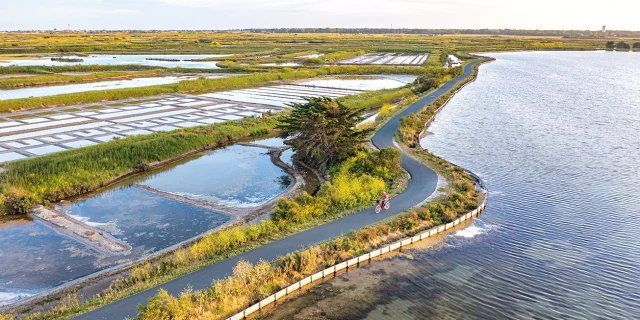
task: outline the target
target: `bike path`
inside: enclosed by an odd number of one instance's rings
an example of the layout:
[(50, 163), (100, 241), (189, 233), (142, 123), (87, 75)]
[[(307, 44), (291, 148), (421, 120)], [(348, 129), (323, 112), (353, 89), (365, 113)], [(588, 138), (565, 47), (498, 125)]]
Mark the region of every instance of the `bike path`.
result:
[[(377, 222), (416, 206), (420, 204), (437, 189), (438, 176), (435, 172), (420, 162), (410, 157), (403, 152), (402, 157), (402, 166), (411, 176), (407, 187), (403, 193), (393, 198), (391, 208), (376, 215), (373, 207), (301, 232), (289, 236), (219, 262), (178, 278), (78, 316), (73, 319), (95, 319), (106, 320), (132, 318), (138, 314), (137, 309), (138, 304), (146, 304), (149, 299), (157, 294), (159, 289), (164, 289), (170, 294), (176, 296), (185, 289), (190, 287), (195, 291), (209, 288), (214, 280), (220, 280), (232, 275), (233, 269), (240, 260), (248, 261), (254, 264), (261, 260), (272, 261), (278, 257), (322, 242)], [(414, 103), (392, 119), (376, 132), (372, 139), (373, 144), (378, 148), (395, 147), (393, 140), (394, 135), (399, 127), (401, 118), (418, 111), (452, 88), (461, 80), (473, 73), (473, 66), (478, 62), (473, 62), (466, 65), (462, 75), (447, 82), (438, 89)]]

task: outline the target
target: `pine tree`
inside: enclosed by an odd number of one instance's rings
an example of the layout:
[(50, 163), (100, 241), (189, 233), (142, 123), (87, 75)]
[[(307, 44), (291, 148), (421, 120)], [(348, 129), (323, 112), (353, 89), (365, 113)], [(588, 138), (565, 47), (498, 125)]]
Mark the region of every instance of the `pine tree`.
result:
[(320, 97), (316, 98), (308, 98), (306, 103), (292, 104), (293, 109), (290, 115), (283, 120), (279, 127), (281, 131), (280, 137), (287, 139), (285, 143), (293, 147), (297, 158), (321, 172), (325, 172), (329, 168), (356, 154), (359, 145), (365, 141), (372, 129), (362, 130), (355, 129), (357, 125), (362, 119), (362, 110), (353, 110), (327, 97)]

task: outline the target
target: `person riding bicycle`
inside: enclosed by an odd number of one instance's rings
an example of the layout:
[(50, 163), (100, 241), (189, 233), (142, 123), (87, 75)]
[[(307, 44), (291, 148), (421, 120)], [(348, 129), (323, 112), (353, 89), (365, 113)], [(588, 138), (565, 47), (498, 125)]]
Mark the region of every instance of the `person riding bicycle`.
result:
[(388, 194), (385, 192), (387, 191), (383, 192), (380, 198), (381, 203), (381, 207), (384, 208), (389, 198)]

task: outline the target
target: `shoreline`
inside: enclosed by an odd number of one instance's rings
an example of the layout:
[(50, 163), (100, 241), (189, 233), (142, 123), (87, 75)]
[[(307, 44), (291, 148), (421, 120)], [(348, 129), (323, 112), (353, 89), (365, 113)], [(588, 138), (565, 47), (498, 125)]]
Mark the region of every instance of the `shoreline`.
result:
[[(281, 197), (293, 197), (302, 192), (306, 183), (303, 177), (298, 171), (281, 160), (280, 155), (289, 147), (272, 147), (242, 142), (237, 142), (236, 144), (268, 149), (273, 164), (282, 169), (294, 180), (285, 190), (269, 201), (257, 207), (249, 208), (239, 208), (208, 204), (199, 201), (178, 196), (146, 187), (141, 189), (172, 200), (185, 203), (231, 216), (231, 221), (168, 247), (149, 254), (75, 279), (23, 299), (0, 306), (0, 310), (24, 310), (47, 300), (51, 300), (75, 290), (88, 289), (105, 279), (115, 277), (142, 263), (156, 260), (181, 248), (185, 248), (198, 241), (210, 234), (239, 224), (248, 222), (256, 217), (271, 211)], [(124, 255), (132, 251), (132, 247), (105, 232), (74, 219), (66, 214), (47, 209), (40, 206), (29, 216), (45, 224), (61, 235), (86, 245), (101, 252), (111, 255)], [(156, 169), (195, 154), (211, 150), (207, 149), (182, 155), (171, 161), (166, 160), (161, 162)], [(119, 183), (122, 179), (141, 172), (135, 172), (114, 181), (101, 189)], [(119, 244), (128, 247), (127, 251), (117, 250)], [(98, 191), (98, 189), (77, 196), (82, 196)], [(85, 231), (96, 232), (91, 235), (86, 235)], [(103, 238), (99, 240), (93, 239), (97, 237)], [(115, 247), (115, 251), (108, 248)]]
[[(362, 216), (362, 214), (360, 214), (360, 215), (348, 217), (347, 220), (351, 220), (355, 219), (358, 220), (361, 219), (357, 217)], [(375, 219), (377, 220), (375, 221), (380, 221), (385, 218), (384, 217), (384, 216), (377, 215)], [(396, 211), (401, 207), (398, 207), (398, 209), (392, 211), (386, 214), (390, 216), (393, 215), (396, 215), (392, 212), (394, 211), (398, 212), (400, 211)], [(427, 102), (431, 98), (428, 94), (423, 97), (424, 100), (425, 98)], [(451, 86), (455, 85), (459, 82), (451, 82), (449, 86), (450, 89), (452, 87)], [(153, 287), (153, 288), (145, 290), (145, 293), (150, 291), (157, 287), (157, 286)], [(205, 268), (199, 269), (197, 269), (204, 272), (206, 268), (206, 266)], [(269, 245), (272, 246), (276, 246), (278, 245), (273, 243)], [(469, 73), (469, 68), (467, 68), (467, 77)], [(462, 79), (458, 79), (458, 81), (461, 81), (466, 79), (464, 78)], [(414, 103), (416, 105), (420, 102), (418, 101)], [(365, 221), (362, 221), (358, 223), (365, 223)], [(322, 235), (322, 237), (326, 237), (328, 235)], [(128, 299), (128, 298), (125, 298), (121, 300), (120, 301)], [(441, 87), (441, 89), (447, 88), (445, 87)], [(342, 221), (338, 221), (335, 223), (339, 223)], [(301, 243), (297, 243), (298, 247)], [(365, 219), (370, 221), (370, 218)], [(100, 308), (92, 310), (95, 311)], [(423, 107), (427, 105), (424, 105), (420, 107)], [(431, 168), (427, 170), (431, 171)], [(311, 231), (307, 231), (306, 233), (308, 233)], [(294, 238), (298, 238), (295, 236), (294, 234)], [(179, 279), (181, 277), (179, 277), (175, 279)], [(300, 234), (305, 233), (305, 232), (300, 232), (302, 233)], [(282, 242), (283, 241), (279, 241), (278, 243)], [(134, 296), (130, 296), (129, 298), (130, 298)], [(299, 234), (298, 234), (299, 237), (301, 235)], [(291, 240), (291, 238), (287, 240)], [(445, 92), (442, 93), (446, 93), (446, 90)], [(140, 296), (139, 294), (136, 295)], [(327, 227), (326, 224), (325, 227)], [(91, 314), (91, 312), (88, 313)], [(328, 223), (331, 224), (333, 223)], [(171, 281), (174, 282), (176, 281)]]
[[(488, 199), (488, 190), (480, 177), (472, 172), (445, 160), (450, 165), (464, 169), (476, 182), (476, 186), (480, 188), (481, 199), (476, 208), (458, 217), (454, 221), (437, 225), (427, 229), (419, 230), (416, 235), (399, 240), (389, 245), (378, 248), (368, 253), (337, 263), (330, 267), (315, 273), (299, 281), (285, 285), (283, 289), (236, 313), (225, 320), (235, 320), (246, 319), (266, 307), (277, 308), (277, 302), (290, 295), (297, 295), (303, 287), (309, 287), (314, 284), (323, 282), (326, 277), (334, 277), (340, 273), (347, 272), (352, 268), (358, 268), (362, 265), (372, 263), (378, 257), (398, 251), (405, 247), (449, 230), (464, 222), (480, 215), (485, 209)], [(494, 60), (485, 60), (478, 63), (476, 70), (469, 79), (462, 79), (466, 82), (450, 93), (450, 97), (444, 102), (424, 124), (424, 128), (419, 134), (419, 138), (423, 135), (437, 115), (459, 91), (477, 78), (480, 65)], [(422, 161), (416, 159), (424, 165), (435, 171), (438, 176), (438, 186), (435, 192), (425, 199), (420, 206), (438, 197), (440, 188), (450, 184), (442, 175)], [(403, 149), (408, 148), (406, 144), (394, 140), (394, 144)], [(418, 142), (418, 150), (427, 150), (421, 147)], [(405, 150), (406, 155), (413, 156), (409, 151)], [(299, 297), (295, 296), (290, 299)]]

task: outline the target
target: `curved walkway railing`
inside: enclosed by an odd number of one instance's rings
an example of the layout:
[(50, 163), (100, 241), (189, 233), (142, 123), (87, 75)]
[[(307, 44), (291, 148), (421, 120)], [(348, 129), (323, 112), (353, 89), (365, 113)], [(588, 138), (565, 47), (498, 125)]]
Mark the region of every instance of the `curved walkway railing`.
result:
[(481, 180), (477, 180), (483, 188), (484, 196), (482, 203), (475, 209), (449, 223), (437, 226), (412, 237), (406, 238), (384, 247), (372, 251), (368, 253), (332, 266), (305, 278), (288, 286), (240, 312), (226, 319), (229, 320), (235, 320), (244, 319), (250, 315), (264, 308), (281, 300), (306, 286), (308, 286), (329, 276), (335, 276), (338, 271), (355, 267), (359, 267), (361, 263), (371, 261), (373, 258), (385, 255), (417, 242), (446, 231), (466, 221), (478, 216), (486, 208), (487, 198), (486, 190)]
[[(191, 288), (196, 291), (210, 287), (212, 281), (225, 278), (233, 274), (233, 269), (240, 260), (255, 263), (261, 260), (273, 260), (280, 256), (326, 241), (352, 231), (357, 230), (402, 212), (419, 205), (430, 195), (436, 191), (438, 179), (437, 173), (422, 163), (403, 152), (401, 165), (412, 176), (404, 192), (394, 198), (395, 206), (377, 215), (372, 208), (366, 209), (266, 244), (254, 249), (231, 257), (172, 280), (80, 315), (73, 319), (102, 320), (121, 319), (135, 316), (137, 312), (137, 305), (145, 303), (162, 288), (170, 294), (177, 295), (186, 288)], [(400, 118), (404, 117), (419, 110), (450, 90), (457, 84), (472, 74), (476, 61), (465, 65), (463, 74), (450, 80), (434, 91), (412, 104), (381, 127), (372, 138), (372, 142), (377, 148), (395, 147), (393, 138), (400, 125)], [(442, 231), (449, 229), (452, 224), (447, 224)]]

